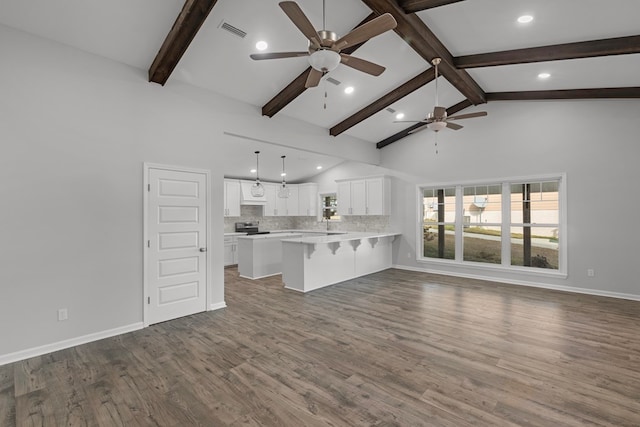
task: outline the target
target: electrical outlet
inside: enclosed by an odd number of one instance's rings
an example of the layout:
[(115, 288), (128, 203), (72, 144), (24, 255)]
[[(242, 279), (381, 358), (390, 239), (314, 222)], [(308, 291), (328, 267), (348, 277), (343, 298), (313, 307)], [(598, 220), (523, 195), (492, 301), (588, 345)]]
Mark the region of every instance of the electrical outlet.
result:
[(68, 319), (68, 312), (67, 308), (63, 308), (58, 310), (58, 321), (64, 321)]
[(590, 268), (588, 269), (587, 270), (587, 276), (589, 277), (593, 277), (595, 276), (595, 272), (594, 269)]

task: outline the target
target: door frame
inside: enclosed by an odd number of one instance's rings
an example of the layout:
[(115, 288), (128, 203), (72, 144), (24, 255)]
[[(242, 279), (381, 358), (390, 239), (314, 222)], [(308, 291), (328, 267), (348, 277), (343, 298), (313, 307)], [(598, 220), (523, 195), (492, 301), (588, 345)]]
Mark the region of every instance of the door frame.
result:
[(149, 184), (149, 173), (150, 169), (161, 169), (170, 171), (181, 172), (204, 174), (207, 188), (205, 196), (206, 200), (205, 205), (207, 210), (206, 221), (206, 246), (207, 250), (206, 255), (205, 306), (205, 311), (210, 311), (209, 296), (211, 284), (212, 270), (212, 257), (209, 249), (212, 248), (211, 243), (211, 175), (210, 170), (193, 168), (173, 165), (168, 165), (144, 162), (143, 167), (143, 237), (142, 241), (143, 261), (143, 296), (142, 300), (143, 310), (143, 323), (144, 327), (149, 327), (148, 298), (150, 297), (149, 282), (148, 248), (147, 243), (149, 239), (148, 230), (148, 222)]

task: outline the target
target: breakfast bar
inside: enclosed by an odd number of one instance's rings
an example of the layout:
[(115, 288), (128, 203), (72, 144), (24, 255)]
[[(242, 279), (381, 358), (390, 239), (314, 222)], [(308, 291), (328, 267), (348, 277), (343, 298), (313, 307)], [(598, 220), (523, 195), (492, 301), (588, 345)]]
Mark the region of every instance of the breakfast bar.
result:
[(286, 288), (302, 292), (307, 292), (347, 280), (390, 268), (392, 264), (392, 243), (400, 233), (372, 233), (361, 232), (330, 236), (287, 238), (282, 240), (282, 279)]

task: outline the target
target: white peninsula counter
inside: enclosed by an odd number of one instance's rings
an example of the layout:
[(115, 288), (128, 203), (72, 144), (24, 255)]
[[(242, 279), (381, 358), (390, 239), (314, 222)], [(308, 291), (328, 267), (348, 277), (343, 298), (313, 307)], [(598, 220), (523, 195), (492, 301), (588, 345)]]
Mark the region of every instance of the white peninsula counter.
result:
[(302, 233), (273, 233), (269, 234), (261, 234), (240, 236), (237, 238), (238, 242), (238, 271), (240, 276), (245, 278), (254, 279), (280, 274), (282, 271), (282, 256), (283, 254), (281, 242), (284, 239), (298, 238), (302, 237)]
[(369, 233), (362, 232), (337, 235), (291, 238), (282, 239), (282, 279), (286, 288), (302, 292), (306, 292), (386, 269), (392, 266), (392, 243), (400, 233)]

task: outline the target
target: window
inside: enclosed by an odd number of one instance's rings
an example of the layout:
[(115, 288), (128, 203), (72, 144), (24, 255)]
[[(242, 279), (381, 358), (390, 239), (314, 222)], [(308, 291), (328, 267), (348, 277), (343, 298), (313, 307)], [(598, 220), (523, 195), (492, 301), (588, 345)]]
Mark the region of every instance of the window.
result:
[(501, 264), (502, 207), (502, 188), (501, 184), (492, 185), (462, 186), (463, 196), (464, 227), (463, 232), (463, 260)]
[(563, 175), (538, 179), (517, 179), (486, 183), (475, 183), (426, 187), (420, 187), (422, 211), (422, 229), (419, 236), (423, 250), (422, 259), (426, 260), (441, 259), (463, 264), (481, 264), (500, 268), (531, 269), (565, 272), (562, 259), (566, 259), (561, 239), (562, 231), (566, 229), (562, 220), (563, 180)]
[(423, 189), (423, 226), (424, 256), (433, 258), (450, 259), (455, 259), (455, 241), (454, 236), (456, 212), (455, 188), (442, 188), (438, 189)]
[(512, 240), (511, 249), (511, 265), (557, 269), (559, 264), (558, 253), (558, 235), (560, 227), (559, 204), (559, 181), (547, 181), (545, 182), (528, 182), (511, 185), (511, 231)]
[(322, 220), (339, 220), (340, 216), (337, 213), (337, 198), (335, 193), (331, 193), (327, 194), (320, 194), (322, 209), (321, 207)]

